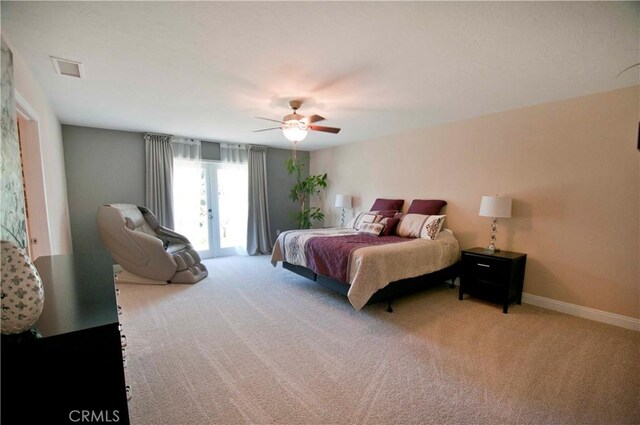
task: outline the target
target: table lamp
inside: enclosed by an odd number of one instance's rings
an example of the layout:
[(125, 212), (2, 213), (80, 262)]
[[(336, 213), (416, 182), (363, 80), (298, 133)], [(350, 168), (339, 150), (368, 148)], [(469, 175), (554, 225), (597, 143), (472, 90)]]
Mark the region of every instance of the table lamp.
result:
[(512, 199), (507, 197), (502, 197), (497, 195), (495, 196), (483, 196), (481, 202), (479, 216), (489, 217), (493, 218), (492, 223), (491, 240), (489, 246), (484, 250), (492, 253), (500, 251), (495, 245), (497, 229), (497, 218), (507, 218), (511, 217), (511, 213)]
[(337, 195), (336, 196), (335, 207), (337, 208), (341, 208), (341, 227), (344, 227), (345, 208), (351, 208), (352, 206), (352, 200), (351, 196), (339, 194)]

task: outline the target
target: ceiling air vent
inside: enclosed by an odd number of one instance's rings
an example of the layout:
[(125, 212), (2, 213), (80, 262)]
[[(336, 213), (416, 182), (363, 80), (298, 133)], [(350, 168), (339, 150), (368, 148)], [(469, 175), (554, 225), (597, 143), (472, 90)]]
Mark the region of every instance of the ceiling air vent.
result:
[(55, 69), (58, 74), (73, 77), (80, 78), (84, 78), (83, 67), (81, 63), (79, 62), (69, 60), (55, 57), (51, 56), (52, 61)]

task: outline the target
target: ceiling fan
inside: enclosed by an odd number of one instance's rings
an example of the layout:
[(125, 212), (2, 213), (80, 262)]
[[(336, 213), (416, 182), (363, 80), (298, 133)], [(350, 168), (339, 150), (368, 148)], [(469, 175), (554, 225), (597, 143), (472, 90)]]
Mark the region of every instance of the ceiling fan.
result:
[(294, 110), (292, 114), (285, 115), (281, 121), (262, 117), (255, 118), (281, 123), (279, 127), (275, 127), (253, 131), (259, 132), (277, 129), (282, 129), (284, 135), (287, 139), (295, 144), (305, 139), (309, 130), (333, 133), (336, 134), (342, 129), (339, 128), (314, 125), (312, 124), (326, 119), (324, 117), (317, 115), (304, 116), (296, 113), (303, 103), (303, 100), (291, 100), (288, 105)]

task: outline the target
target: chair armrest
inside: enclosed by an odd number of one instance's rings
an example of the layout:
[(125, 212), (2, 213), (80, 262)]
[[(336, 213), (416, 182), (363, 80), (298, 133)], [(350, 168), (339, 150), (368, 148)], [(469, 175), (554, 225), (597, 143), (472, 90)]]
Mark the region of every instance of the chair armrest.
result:
[(177, 265), (172, 255), (165, 251), (162, 240), (144, 233), (125, 229), (131, 239), (145, 255), (145, 261), (134, 264), (126, 259), (123, 260), (126, 264), (120, 263), (124, 268), (133, 273), (152, 279), (169, 281), (177, 269)]
[(165, 227), (159, 225), (156, 229), (154, 229), (156, 233), (162, 237), (170, 242), (175, 243), (179, 243), (191, 246), (190, 241), (185, 236)]

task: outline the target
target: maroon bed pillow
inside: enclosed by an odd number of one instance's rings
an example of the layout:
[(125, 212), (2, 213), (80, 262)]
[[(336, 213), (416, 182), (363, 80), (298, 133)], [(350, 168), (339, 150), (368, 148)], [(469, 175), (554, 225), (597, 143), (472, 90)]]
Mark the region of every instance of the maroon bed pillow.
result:
[(389, 199), (377, 198), (370, 210), (370, 211), (379, 210), (377, 211), (384, 210), (393, 210), (400, 211), (404, 203), (404, 199)]
[(439, 215), (441, 210), (448, 203), (443, 200), (413, 200), (406, 214)]
[(390, 217), (382, 220), (386, 220), (385, 225), (385, 226), (380, 234), (380, 236), (386, 236), (395, 235), (396, 231), (396, 229), (400, 221), (400, 218), (396, 218)]

